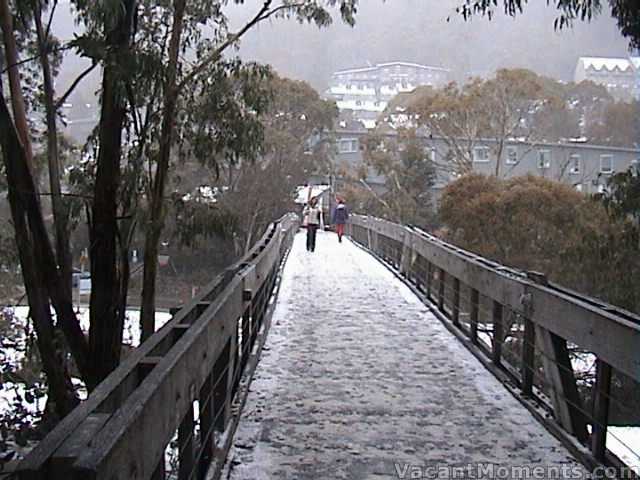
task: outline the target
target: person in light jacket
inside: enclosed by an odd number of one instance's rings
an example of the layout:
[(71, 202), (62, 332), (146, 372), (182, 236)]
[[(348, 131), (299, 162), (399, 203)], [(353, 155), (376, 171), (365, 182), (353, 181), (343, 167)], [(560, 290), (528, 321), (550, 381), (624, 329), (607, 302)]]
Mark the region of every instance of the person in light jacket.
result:
[(349, 215), (348, 210), (341, 198), (337, 198), (338, 203), (333, 212), (332, 222), (335, 226), (338, 237), (339, 242), (342, 242), (342, 237), (344, 233), (345, 224), (347, 223)]
[(313, 196), (303, 210), (304, 223), (307, 229), (307, 240), (306, 245), (307, 251), (314, 252), (316, 243), (316, 236), (317, 230), (320, 224), (320, 219), (321, 211), (318, 205), (317, 198)]

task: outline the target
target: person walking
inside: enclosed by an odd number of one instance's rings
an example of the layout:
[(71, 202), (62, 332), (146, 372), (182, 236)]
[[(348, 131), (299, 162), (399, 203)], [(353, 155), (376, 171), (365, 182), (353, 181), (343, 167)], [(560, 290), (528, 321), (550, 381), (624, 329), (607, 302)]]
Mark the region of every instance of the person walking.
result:
[(337, 198), (338, 203), (335, 208), (333, 212), (332, 222), (335, 226), (338, 237), (339, 242), (342, 243), (342, 237), (344, 234), (345, 225), (347, 222), (349, 215), (348, 210), (342, 198)]
[(318, 206), (317, 198), (313, 196), (303, 210), (304, 222), (307, 228), (307, 240), (306, 245), (307, 251), (314, 252), (315, 250), (317, 230), (320, 224), (320, 218), (321, 212)]

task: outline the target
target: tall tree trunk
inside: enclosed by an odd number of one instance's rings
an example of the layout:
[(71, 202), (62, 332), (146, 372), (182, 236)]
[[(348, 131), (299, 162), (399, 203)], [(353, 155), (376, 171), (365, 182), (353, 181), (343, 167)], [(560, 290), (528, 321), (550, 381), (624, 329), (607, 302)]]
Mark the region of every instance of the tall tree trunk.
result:
[(101, 381), (118, 365), (120, 358), (123, 325), (120, 311), (127, 306), (122, 304), (121, 287), (118, 269), (118, 213), (117, 204), (121, 170), (122, 140), (122, 130), (126, 112), (126, 100), (124, 84), (133, 31), (136, 8), (136, 0), (124, 0), (122, 4), (121, 14), (114, 29), (107, 34), (107, 57), (104, 68), (102, 90), (102, 107), (99, 131), (99, 147), (90, 230), (90, 250), (92, 289), (90, 303), (90, 344), (92, 367), (96, 375), (97, 382)]
[(18, 136), (25, 151), (27, 161), (29, 162), (29, 168), (33, 171), (32, 161), (33, 157), (31, 142), (28, 125), (25, 103), (21, 88), (21, 83), (19, 71), (19, 58), (14, 31), (12, 12), (10, 10), (8, 0), (0, 0), (0, 20), (3, 32), (5, 51), (11, 96), (11, 100), (15, 123)]
[(160, 141), (160, 148), (156, 172), (152, 186), (149, 207), (150, 218), (145, 239), (144, 266), (141, 317), (142, 342), (155, 331), (155, 289), (156, 285), (158, 245), (164, 225), (164, 213), (163, 202), (175, 127), (175, 112), (178, 98), (177, 83), (179, 53), (186, 5), (186, 0), (175, 0), (172, 31), (169, 48), (169, 61), (163, 100), (164, 105)]
[[(0, 132), (5, 155), (8, 182), (17, 192), (9, 201), (21, 201), (21, 205), (12, 206), (17, 239), (19, 243), (27, 239), (31, 242), (24, 254), (30, 255), (30, 259), (23, 257), (25, 261), (33, 262), (33, 267), (38, 269), (24, 277), (25, 287), (37, 296), (41, 295), (36, 284), (27, 286), (27, 283), (42, 280), (46, 286), (48, 295), (52, 302), (60, 325), (66, 337), (77, 365), (84, 379), (89, 380), (92, 376), (88, 366), (88, 346), (74, 312), (71, 297), (66, 295), (61, 281), (53, 252), (43, 219), (38, 190), (33, 171), (29, 134), (18, 68), (18, 59), (11, 14), (6, 0), (0, 0), (0, 26), (2, 27), (6, 61), (10, 67), (8, 70), (15, 124), (3, 99), (0, 103)], [(41, 331), (45, 331), (47, 319), (39, 316)], [(35, 311), (41, 312), (40, 300), (34, 299)], [(19, 232), (20, 227), (27, 229)], [(20, 216), (26, 215), (26, 219)]]
[(9, 188), (9, 199), (23, 278), (30, 310), (37, 336), (38, 347), (48, 383), (50, 397), (54, 400), (57, 413), (64, 417), (78, 402), (73, 391), (71, 382), (64, 368), (57, 360), (54, 338), (54, 328), (50, 310), (49, 295), (50, 288), (46, 276), (42, 274), (41, 250), (36, 243), (42, 241), (38, 231), (34, 231), (32, 217), (38, 213), (32, 210), (38, 207), (36, 193), (33, 188), (34, 183), (26, 162), (26, 157), (0, 88), (0, 137)]
[(60, 163), (58, 145), (58, 135), (56, 119), (57, 111), (55, 103), (53, 81), (49, 57), (49, 50), (48, 46), (50, 41), (43, 27), (41, 1), (35, 0), (34, 14), (43, 79), (47, 130), (47, 152), (52, 205), (56, 239), (56, 253), (58, 265), (60, 269), (65, 294), (71, 297), (72, 293), (72, 261), (69, 242), (68, 225), (68, 216), (62, 200), (60, 176)]

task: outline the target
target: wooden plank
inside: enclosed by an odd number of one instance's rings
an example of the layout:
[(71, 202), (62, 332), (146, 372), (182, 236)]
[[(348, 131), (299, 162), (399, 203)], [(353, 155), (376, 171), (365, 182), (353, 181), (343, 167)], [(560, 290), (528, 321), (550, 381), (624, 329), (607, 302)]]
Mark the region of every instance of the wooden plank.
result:
[(444, 313), (445, 297), (446, 273), (444, 269), (440, 268), (438, 271), (438, 309)]
[(521, 377), (522, 379), (522, 394), (530, 398), (533, 394), (533, 389), (535, 366), (535, 325), (529, 319), (525, 318), (524, 321), (524, 329), (522, 351)]
[(178, 451), (179, 457), (178, 480), (189, 480), (194, 467), (194, 434), (194, 419), (193, 404), (190, 404), (190, 408), (188, 408), (178, 428)]
[(50, 469), (47, 473), (47, 477), (53, 479), (64, 479), (68, 478), (68, 470), (79, 454), (87, 448), (93, 438), (108, 421), (110, 414), (104, 413), (92, 413), (86, 417), (82, 423), (76, 430), (74, 435), (68, 437), (52, 456), (50, 463)]
[[(94, 448), (89, 449), (75, 462), (74, 467), (79, 473), (95, 479), (138, 478), (149, 478), (165, 448), (211, 369), (214, 361), (220, 354), (242, 310), (242, 281), (237, 277), (220, 297), (214, 311), (198, 320), (128, 399), (119, 411), (96, 437)], [(166, 415), (167, 405), (172, 405), (171, 416)], [(134, 446), (144, 446), (144, 451), (130, 448)]]
[(474, 345), (478, 345), (478, 331), (479, 309), (479, 291), (473, 288), (470, 291), (470, 338)]
[(453, 301), (452, 316), (452, 320), (453, 324), (459, 327), (460, 325), (459, 321), (460, 309), (460, 280), (457, 278), (453, 278)]
[(587, 440), (586, 420), (583, 407), (578, 392), (572, 366), (568, 354), (566, 340), (536, 325), (536, 342), (539, 346), (542, 353), (545, 376), (551, 395), (557, 420), (565, 430), (572, 434), (582, 442)]
[[(166, 336), (174, 335), (173, 327), (179, 325), (187, 329), (207, 307), (208, 303), (217, 298), (239, 269), (243, 267), (248, 257), (257, 258), (274, 235), (275, 223), (266, 230), (258, 245), (253, 247), (248, 256), (237, 262), (223, 274), (217, 276), (203, 289), (199, 295), (177, 311), (169, 322), (142, 345), (131, 353), (113, 373), (94, 390), (88, 399), (63, 420), (44, 440), (40, 442), (20, 464), (17, 471), (20, 478), (47, 478), (46, 465), (53, 454), (69, 439), (78, 435), (73, 441), (84, 438), (82, 431), (84, 431), (83, 422), (93, 414), (110, 413), (122, 403), (126, 403), (130, 394), (138, 385), (141, 379), (152, 371), (157, 362), (158, 355), (150, 364), (150, 357), (154, 349), (167, 340)], [(289, 231), (297, 228), (298, 220), (295, 214), (284, 215), (281, 220)]]
[(501, 365), (501, 360), (502, 344), (504, 340), (503, 309), (502, 304), (494, 300), (493, 303), (492, 315), (493, 327), (492, 350), (492, 361), (497, 365)]
[(640, 325), (624, 319), (618, 318), (608, 312), (590, 305), (585, 301), (581, 301), (554, 291), (547, 287), (535, 285), (531, 285), (528, 290), (532, 296), (532, 313), (531, 320), (548, 330), (595, 354), (601, 359), (626, 375), (640, 382)]
[[(640, 316), (629, 313), (620, 314), (620, 309), (599, 305), (587, 296), (582, 296), (554, 286), (537, 285), (535, 280), (528, 280), (524, 274), (504, 267), (441, 241), (425, 234), (418, 237), (414, 242), (414, 249), (437, 268), (441, 268), (473, 289), (486, 296), (503, 304), (516, 313), (524, 314), (523, 298), (530, 294), (530, 316), (531, 321), (595, 354), (624, 374), (640, 382), (640, 351), (637, 347), (640, 342)], [(365, 227), (375, 229), (392, 238), (401, 238), (407, 228), (399, 225), (394, 226), (389, 221), (364, 221), (356, 215), (352, 221)]]
[(600, 461), (604, 462), (606, 454), (606, 443), (609, 413), (612, 370), (611, 366), (599, 359), (596, 362), (596, 382), (594, 392), (595, 397), (594, 402), (592, 428), (591, 449), (594, 457)]
[(205, 478), (206, 472), (213, 458), (214, 452), (214, 434), (213, 411), (213, 375), (211, 372), (207, 377), (198, 395), (199, 405), (199, 419), (201, 440), (200, 451), (198, 462), (198, 478)]

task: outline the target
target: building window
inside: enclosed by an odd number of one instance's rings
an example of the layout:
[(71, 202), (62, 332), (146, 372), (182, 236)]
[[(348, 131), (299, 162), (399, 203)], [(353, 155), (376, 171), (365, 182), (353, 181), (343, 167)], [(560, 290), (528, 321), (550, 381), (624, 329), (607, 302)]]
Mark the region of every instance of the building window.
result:
[(551, 164), (551, 154), (550, 150), (538, 150), (538, 168), (541, 169), (546, 169), (550, 168)]
[(487, 147), (481, 146), (479, 147), (474, 147), (473, 154), (473, 161), (478, 163), (485, 162), (489, 162), (489, 148)]
[(338, 149), (340, 153), (354, 153), (358, 151), (358, 139), (340, 139), (338, 145)]
[(600, 173), (607, 174), (608, 174), (613, 172), (613, 156), (610, 154), (604, 154), (600, 155)]
[(514, 165), (518, 163), (517, 147), (513, 146), (507, 146), (506, 155), (506, 164), (510, 165)]
[(581, 170), (581, 158), (579, 154), (572, 154), (570, 155), (569, 166), (569, 173), (572, 174), (579, 174)]

